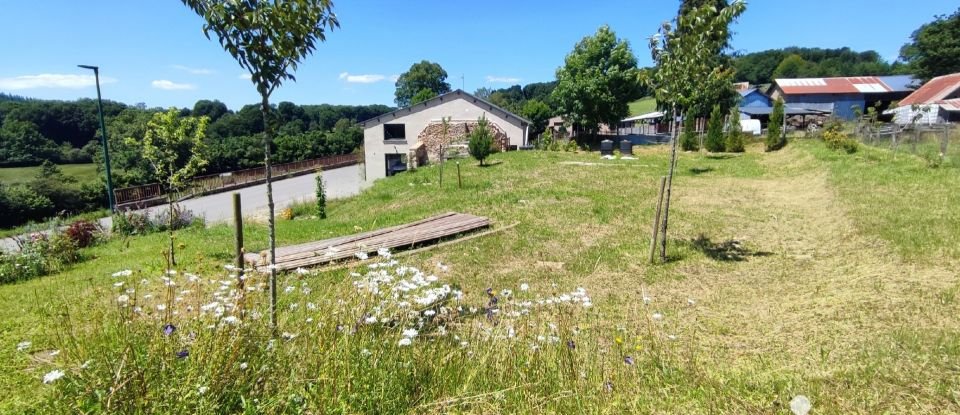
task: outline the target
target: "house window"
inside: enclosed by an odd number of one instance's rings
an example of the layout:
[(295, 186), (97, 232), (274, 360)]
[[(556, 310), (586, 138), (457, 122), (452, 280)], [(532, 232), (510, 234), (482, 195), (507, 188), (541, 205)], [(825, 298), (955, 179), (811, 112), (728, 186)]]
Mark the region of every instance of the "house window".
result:
[(406, 154), (385, 154), (386, 177), (392, 176), (397, 173), (401, 172), (406, 171), (407, 165)]
[(405, 128), (405, 124), (384, 124), (384, 140), (406, 140)]

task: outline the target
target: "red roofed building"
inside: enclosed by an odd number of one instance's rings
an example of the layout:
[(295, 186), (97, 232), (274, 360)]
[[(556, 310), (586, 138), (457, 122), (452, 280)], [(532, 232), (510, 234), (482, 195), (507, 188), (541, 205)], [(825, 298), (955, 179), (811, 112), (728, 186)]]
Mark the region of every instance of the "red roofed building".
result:
[(910, 124), (915, 122), (925, 124), (960, 121), (960, 73), (956, 73), (933, 78), (907, 97), (900, 101), (897, 108), (887, 112), (893, 112), (895, 122), (899, 124)]

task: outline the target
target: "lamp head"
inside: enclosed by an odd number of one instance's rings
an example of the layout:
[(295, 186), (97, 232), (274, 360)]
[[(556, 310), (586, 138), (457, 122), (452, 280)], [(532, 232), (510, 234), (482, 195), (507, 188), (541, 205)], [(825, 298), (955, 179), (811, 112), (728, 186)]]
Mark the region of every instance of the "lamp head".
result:
[(95, 71), (99, 70), (97, 66), (85, 65), (77, 65), (78, 67), (86, 69), (90, 69)]

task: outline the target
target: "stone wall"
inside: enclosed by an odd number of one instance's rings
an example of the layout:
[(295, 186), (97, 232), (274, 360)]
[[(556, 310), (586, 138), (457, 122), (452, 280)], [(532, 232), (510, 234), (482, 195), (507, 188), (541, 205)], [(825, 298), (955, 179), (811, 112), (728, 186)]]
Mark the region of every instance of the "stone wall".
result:
[[(423, 129), (418, 136), (418, 142), (423, 143), (426, 148), (429, 160), (434, 161), (438, 159), (441, 145), (448, 147), (455, 145), (465, 145), (469, 140), (469, 133), (477, 127), (477, 121), (453, 121), (449, 123), (446, 143), (444, 143), (443, 127), (441, 122), (432, 122)], [(496, 124), (488, 121), (488, 127), (493, 134), (493, 144), (502, 151), (506, 151), (509, 143), (509, 139), (505, 132)]]

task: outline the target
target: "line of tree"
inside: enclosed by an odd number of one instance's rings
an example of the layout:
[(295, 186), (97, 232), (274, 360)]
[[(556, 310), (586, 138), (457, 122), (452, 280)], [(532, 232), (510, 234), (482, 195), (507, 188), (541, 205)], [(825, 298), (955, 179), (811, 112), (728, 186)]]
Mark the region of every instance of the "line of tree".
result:
[(891, 63), (884, 60), (878, 52), (871, 50), (859, 52), (846, 48), (830, 49), (799, 47), (789, 47), (738, 55), (733, 60), (736, 71), (735, 81), (746, 82), (756, 85), (767, 84), (778, 78), (821, 77), (909, 74), (912, 69), (907, 65), (899, 61)]
[[(85, 163), (101, 160), (96, 101), (87, 99), (72, 101), (39, 100), (5, 95), (0, 97), (0, 166), (25, 166), (38, 165), (46, 160), (58, 163)], [(274, 148), (279, 162), (295, 161), (327, 155), (350, 153), (362, 143), (362, 132), (354, 123), (394, 110), (387, 105), (299, 105), (289, 102), (281, 102), (273, 107), (278, 135)], [(208, 117), (207, 143), (213, 157), (203, 173), (215, 173), (262, 165), (263, 147), (254, 144), (263, 132), (263, 118), (258, 105), (247, 105), (233, 112), (222, 102), (215, 100), (198, 100), (192, 108), (179, 109), (181, 116)], [(127, 138), (142, 138), (148, 121), (155, 113), (165, 111), (160, 108), (147, 108), (144, 104), (131, 105), (105, 100), (104, 106), (113, 163), (118, 185), (142, 184), (148, 180), (147, 169), (138, 153), (123, 142)]]

